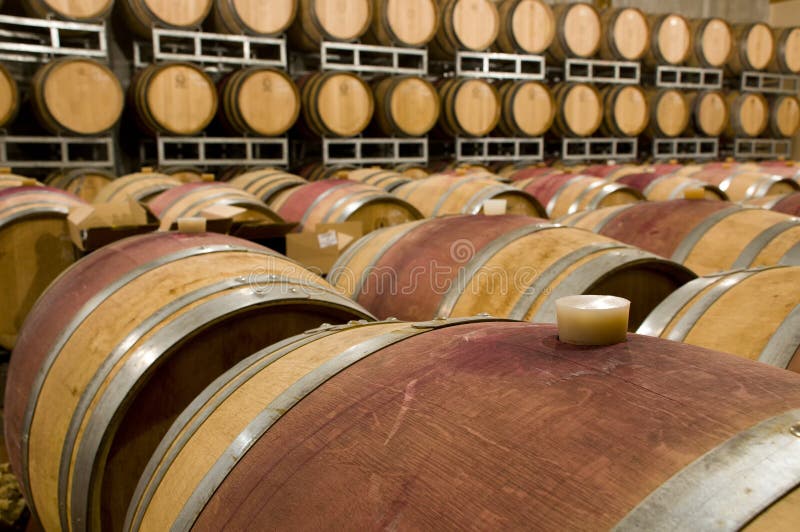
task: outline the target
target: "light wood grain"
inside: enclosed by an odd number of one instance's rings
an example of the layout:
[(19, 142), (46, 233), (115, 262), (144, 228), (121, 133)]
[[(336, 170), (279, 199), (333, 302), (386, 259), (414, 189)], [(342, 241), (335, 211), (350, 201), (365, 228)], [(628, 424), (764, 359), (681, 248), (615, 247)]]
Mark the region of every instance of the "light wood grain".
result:
[(454, 136), (482, 137), (492, 131), (500, 120), (501, 106), (498, 93), (494, 86), (484, 80), (474, 79), (451, 79), (439, 87), (439, 92), (442, 102), (442, 112), (440, 116), (440, 123), (447, 132)]
[(352, 40), (363, 34), (369, 23), (371, 14), (370, 0), (312, 0), (312, 6), (313, 12), (325, 34), (336, 40)]
[(649, 121), (649, 108), (647, 99), (643, 90), (636, 86), (610, 86), (603, 89), (601, 93), (603, 100), (604, 118), (602, 126), (602, 130), (610, 136), (625, 137), (635, 137), (644, 131)]
[(514, 53), (521, 52), (535, 54), (540, 54), (546, 51), (555, 37), (556, 29), (555, 17), (550, 6), (542, 0), (510, 0), (499, 3), (499, 12), (501, 23), (496, 45), (505, 53)]
[(241, 72), (226, 83), (221, 94), (224, 105), (220, 107), (226, 114), (231, 125), (241, 133), (249, 133), (265, 136), (278, 136), (289, 130), (295, 123), (300, 113), (300, 93), (292, 80), (283, 72), (273, 69), (253, 69)]
[(770, 118), (770, 130), (774, 135), (787, 138), (795, 135), (800, 127), (800, 101), (797, 97), (789, 95), (782, 95), (775, 98), (771, 103)]
[(484, 50), (493, 44), (498, 35), (500, 23), (498, 11), (494, 3), (488, 0), (458, 0), (454, 8), (451, 21), (455, 36), (464, 48), (478, 51)]
[(297, 9), (297, 0), (275, 0), (268, 2), (256, 0), (214, 0), (214, 25), (217, 30), (226, 33), (247, 33), (267, 36), (280, 34), (290, 26), (294, 19)]
[(767, 68), (774, 58), (776, 51), (776, 45), (772, 30), (766, 23), (743, 23), (733, 25), (734, 40), (735, 44), (734, 51), (729, 58), (728, 67), (732, 73), (738, 74), (746, 70), (761, 70)]
[(673, 89), (665, 89), (663, 90), (650, 90), (646, 92), (651, 115), (648, 126), (651, 134), (658, 137), (677, 137), (686, 130), (689, 124), (690, 116), (689, 106), (684, 96), (680, 91)]
[(650, 31), (648, 19), (642, 11), (636, 8), (629, 7), (604, 10), (601, 15), (601, 21), (603, 28), (603, 36), (601, 41), (600, 54), (602, 58), (632, 61), (640, 59), (647, 51), (650, 44)]
[(557, 132), (564, 136), (575, 136), (582, 137), (592, 135), (601, 125), (603, 118), (603, 103), (600, 95), (595, 88), (587, 84), (576, 83), (574, 84), (559, 84), (554, 91), (554, 95), (558, 109), (554, 123)]
[(396, 45), (417, 47), (426, 45), (434, 36), (439, 26), (439, 8), (435, 0), (372, 0), (373, 12), (370, 28), (365, 37), (366, 42), (390, 46)]
[(718, 136), (724, 131), (728, 124), (729, 118), (729, 111), (727, 103), (725, 99), (721, 93), (714, 91), (708, 91), (699, 93), (690, 93), (688, 97), (692, 108), (692, 114), (694, 126), (698, 133), (705, 136)]
[(556, 113), (556, 105), (552, 94), (547, 86), (535, 81), (509, 81), (501, 85), (499, 92), (502, 104), (502, 114), (499, 126), (502, 132), (510, 136), (540, 136), (547, 132), (552, 124)]
[(725, 65), (733, 50), (733, 30), (725, 20), (717, 18), (697, 19), (691, 21), (691, 27), (694, 38), (690, 60), (690, 65), (712, 68), (720, 68)]
[(24, 7), (34, 15), (45, 19), (51, 13), (55, 13), (61, 17), (69, 20), (84, 21), (89, 21), (103, 18), (109, 14), (113, 4), (113, 0), (23, 0)]
[(13, 120), (16, 116), (20, 105), (17, 83), (4, 66), (0, 65), (0, 127), (4, 126)]
[(435, 125), (439, 117), (441, 107), (438, 94), (434, 86), (421, 77), (411, 76), (389, 77), (379, 81), (373, 87), (374, 96), (376, 104), (375, 113), (376, 122), (384, 134), (391, 136), (395, 135), (416, 137), (427, 134)]
[(730, 111), (730, 119), (726, 133), (730, 137), (755, 137), (760, 135), (767, 127), (769, 123), (769, 105), (765, 97), (757, 93), (745, 93), (731, 92), (726, 95), (727, 104)]
[(775, 72), (781, 72), (791, 74), (797, 74), (800, 70), (800, 27), (790, 27), (788, 28), (777, 28), (773, 30), (773, 34), (776, 46), (776, 52), (774, 57), (769, 66), (769, 70)]
[(649, 65), (664, 64), (679, 65), (686, 61), (691, 52), (692, 36), (688, 21), (682, 16), (676, 13), (649, 17), (651, 32), (651, 43), (649, 52), (646, 56), (646, 60)]
[(598, 50), (602, 33), (602, 28), (597, 11), (591, 6), (587, 4), (573, 4), (564, 17), (562, 29), (565, 43), (572, 55), (579, 57), (592, 57)]
[(69, 171), (62, 171), (49, 175), (46, 184), (72, 193), (89, 203), (93, 202), (100, 190), (116, 178), (107, 172), (90, 169), (77, 169)]
[(168, 64), (154, 65), (149, 72), (140, 78), (136, 90), (141, 97), (140, 113), (144, 113), (150, 120), (154, 129), (178, 135), (195, 135), (204, 129), (211, 121), (216, 113), (218, 104), (216, 89), (210, 77), (193, 64)]
[(335, 74), (324, 81), (319, 88), (318, 93), (314, 99), (320, 118), (325, 127), (336, 135), (346, 137), (358, 134), (367, 126), (372, 117), (374, 106), (371, 92), (366, 84), (357, 76), (350, 74)]

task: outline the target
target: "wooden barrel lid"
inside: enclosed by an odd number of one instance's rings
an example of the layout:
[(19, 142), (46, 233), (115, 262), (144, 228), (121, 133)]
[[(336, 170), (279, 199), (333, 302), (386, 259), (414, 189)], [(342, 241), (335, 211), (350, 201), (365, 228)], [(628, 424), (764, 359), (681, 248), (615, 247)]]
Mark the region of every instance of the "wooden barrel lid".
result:
[(647, 126), (649, 118), (648, 107), (646, 96), (643, 90), (636, 86), (626, 86), (618, 91), (614, 101), (613, 117), (618, 128), (627, 136), (638, 136)]
[(551, 92), (541, 83), (533, 81), (527, 81), (520, 83), (515, 92), (512, 107), (515, 122), (528, 136), (542, 136), (551, 126), (555, 112), (555, 104)]
[(458, 41), (465, 47), (470, 50), (482, 51), (491, 46), (497, 37), (499, 30), (499, 13), (494, 3), (488, 0), (457, 0), (452, 16), (452, 26)]
[(112, 127), (119, 119), (124, 105), (124, 94), (120, 83), (112, 71), (102, 64), (92, 60), (76, 59), (67, 59), (52, 67), (46, 75), (42, 92), (44, 103), (49, 113), (58, 124), (71, 131), (81, 134), (95, 134), (103, 132)]
[(454, 114), (458, 123), (464, 131), (473, 136), (483, 136), (492, 131), (497, 124), (501, 111), (497, 92), (492, 85), (485, 81), (477, 79), (463, 81), (454, 99)]
[(759, 70), (766, 68), (772, 59), (775, 52), (775, 43), (772, 31), (768, 25), (762, 23), (758, 23), (753, 25), (747, 33), (747, 37), (745, 47), (745, 53), (752, 68)]
[(664, 59), (670, 64), (679, 64), (686, 60), (691, 50), (691, 33), (689, 25), (685, 18), (677, 14), (670, 14), (664, 18), (658, 29), (658, 33), (656, 37), (659, 50)]
[(602, 29), (599, 14), (591, 5), (579, 3), (570, 6), (563, 20), (563, 34), (568, 48), (576, 57), (591, 57), (598, 51), (602, 34)]
[(687, 128), (689, 120), (689, 108), (685, 98), (679, 91), (672, 89), (668, 89), (661, 94), (654, 110), (654, 116), (660, 130), (666, 135), (672, 137), (680, 135)]
[(251, 74), (240, 84), (237, 102), (238, 107), (244, 121), (257, 133), (266, 136), (280, 135), (286, 132), (297, 120), (300, 110), (300, 96), (296, 86), (286, 75), (279, 71), (265, 69)]
[(697, 95), (700, 100), (697, 104), (695, 120), (698, 126), (703, 134), (710, 136), (719, 136), (726, 127), (728, 120), (728, 113), (727, 104), (723, 96), (717, 92), (708, 92)]
[(602, 119), (602, 103), (598, 92), (591, 86), (584, 84), (576, 84), (568, 88), (561, 107), (564, 119), (572, 132), (579, 136), (589, 136), (597, 130)]
[(19, 95), (17, 83), (4, 67), (0, 64), (0, 127), (9, 122), (15, 116), (19, 106)]
[(510, 15), (511, 30), (517, 44), (527, 53), (536, 54), (543, 53), (551, 44), (555, 36), (556, 23), (552, 9), (541, 0), (521, 0)]
[(422, 46), (431, 40), (438, 27), (438, 8), (434, 0), (386, 0), (383, 15), (394, 36), (402, 43), (408, 46)]
[(256, 34), (273, 35), (281, 32), (291, 24), (296, 12), (297, 0), (272, 0), (268, 3), (261, 0), (231, 0), (237, 16), (246, 27)]
[(208, 14), (212, 6), (213, 0), (140, 0), (152, 14), (160, 21), (168, 25), (179, 27), (192, 27), (200, 25)]
[(764, 97), (756, 93), (744, 93), (739, 100), (739, 106), (736, 112), (738, 117), (738, 121), (743, 131), (749, 136), (757, 136), (761, 134), (767, 126), (769, 117), (768, 103)]
[(783, 61), (790, 72), (796, 73), (800, 72), (800, 27), (792, 28), (785, 40), (780, 51), (783, 57)]
[(721, 67), (726, 63), (731, 52), (733, 44), (733, 36), (731, 28), (726, 21), (718, 18), (714, 18), (707, 21), (699, 38), (703, 56), (708, 64), (713, 67)]
[(310, 0), (312, 11), (312, 17), (316, 19), (325, 33), (337, 40), (347, 41), (355, 39), (363, 34), (369, 24), (371, 13), (371, 5), (369, 0)]
[(646, 17), (643, 12), (635, 8), (626, 8), (620, 10), (615, 20), (613, 30), (613, 39), (615, 47), (621, 56), (627, 60), (636, 60), (642, 57), (645, 53), (649, 45), (649, 25)]
[(371, 119), (374, 107), (371, 91), (367, 85), (357, 76), (347, 73), (338, 73), (327, 77), (322, 83), (316, 97), (316, 104), (320, 118), (326, 127), (340, 136), (346, 137), (356, 135), (364, 129)]
[(42, 0), (48, 9), (67, 19), (82, 20), (86, 20), (96, 18), (104, 15), (111, 7), (113, 0)]
[(391, 93), (391, 100), (388, 104), (393, 121), (404, 134), (411, 136), (420, 136), (425, 134), (433, 128), (438, 119), (440, 111), (440, 104), (438, 95), (435, 88), (425, 80), (417, 77), (408, 77), (397, 82)]
[(774, 120), (778, 132), (785, 137), (791, 137), (795, 135), (800, 127), (800, 102), (796, 97), (787, 95), (782, 97), (777, 103), (774, 110), (775, 115)]
[(211, 79), (197, 67), (187, 64), (164, 65), (151, 77), (146, 92), (146, 101), (150, 114), (156, 123), (171, 133), (192, 135), (198, 133), (208, 125), (216, 113), (217, 105), (216, 89)]

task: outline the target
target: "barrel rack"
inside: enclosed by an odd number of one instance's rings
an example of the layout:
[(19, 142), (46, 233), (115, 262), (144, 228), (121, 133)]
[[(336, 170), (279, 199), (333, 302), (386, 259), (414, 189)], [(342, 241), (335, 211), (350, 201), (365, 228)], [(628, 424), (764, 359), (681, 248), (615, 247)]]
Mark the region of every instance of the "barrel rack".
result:
[(724, 75), (722, 69), (692, 67), (663, 65), (656, 66), (655, 77), (655, 86), (661, 88), (670, 88), (690, 90), (717, 90), (721, 89), (723, 85)]
[(652, 155), (655, 160), (675, 159), (705, 159), (712, 160), (718, 157), (719, 150), (719, 139), (716, 137), (678, 137), (674, 138), (652, 138)]
[[(756, 71), (746, 71), (741, 74), (740, 87), (741, 92), (755, 92), (763, 94), (776, 95), (782, 94), (793, 95), (800, 93), (800, 76)], [(792, 150), (791, 139), (775, 138), (738, 138), (733, 140), (732, 154), (734, 158), (790, 158)]]
[(792, 148), (792, 142), (788, 139), (743, 138), (736, 138), (733, 143), (733, 157), (737, 159), (758, 158), (770, 158), (774, 159), (781, 158), (791, 158)]
[(754, 92), (776, 94), (784, 94), (797, 95), (800, 91), (800, 76), (753, 71), (747, 71), (742, 73), (741, 78), (740, 90), (743, 92)]
[[(57, 57), (72, 56), (89, 58), (104, 62), (109, 60), (106, 23), (84, 23), (4, 15), (0, 15), (0, 59), (6, 63), (14, 77), (21, 83), (27, 83), (37, 67)], [(88, 137), (55, 135), (15, 135), (5, 130), (0, 132), (0, 165), (31, 170), (40, 169), (63, 169), (85, 167), (116, 169), (116, 143), (114, 134)]]

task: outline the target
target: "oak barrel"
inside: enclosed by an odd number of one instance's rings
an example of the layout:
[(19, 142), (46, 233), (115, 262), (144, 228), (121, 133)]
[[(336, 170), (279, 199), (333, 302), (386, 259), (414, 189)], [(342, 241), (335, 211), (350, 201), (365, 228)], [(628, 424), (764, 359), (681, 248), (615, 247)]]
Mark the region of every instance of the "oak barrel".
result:
[(622, 8), (607, 8), (601, 12), (601, 23), (603, 28), (599, 51), (601, 57), (610, 60), (637, 61), (643, 57), (650, 45), (650, 29), (647, 17), (640, 9), (633, 7), (626, 7)]
[(123, 176), (109, 183), (98, 192), (93, 203), (106, 203), (116, 201), (124, 201), (128, 198), (138, 201), (146, 202), (164, 191), (181, 185), (181, 181), (166, 175), (152, 172), (152, 170), (148, 169), (140, 172)]
[(496, 88), (488, 82), (481, 79), (459, 78), (452, 78), (438, 85), (437, 89), (441, 100), (442, 110), (439, 117), (439, 124), (446, 134), (453, 137), (461, 136), (470, 137), (483, 137), (489, 134), (498, 124), (501, 114), (501, 106), (500, 97)]
[(299, 167), (293, 172), (298, 176), (302, 177), (308, 181), (317, 181), (326, 179), (335, 178), (343, 171), (347, 171), (355, 169), (355, 167), (346, 165), (334, 165), (328, 166), (321, 162), (314, 162)]
[(689, 22), (694, 37), (689, 60), (689, 65), (707, 68), (723, 68), (728, 61), (734, 47), (733, 31), (730, 25), (724, 20), (720, 18), (709, 18), (705, 19), (696, 19)]
[(17, 83), (8, 70), (2, 65), (0, 65), (0, 127), (3, 127), (12, 122), (18, 113), (20, 105), (20, 97)]
[(54, 15), (59, 18), (74, 21), (97, 21), (107, 18), (111, 11), (115, 0), (21, 0), (21, 4), (27, 14), (33, 17), (46, 19)]
[(681, 65), (690, 57), (692, 45), (692, 34), (689, 21), (676, 12), (659, 15), (652, 15), (648, 17), (651, 31), (650, 46), (644, 58), (646, 63), (651, 66), (663, 64), (670, 65)]
[(439, 8), (436, 0), (372, 0), (372, 20), (363, 40), (368, 43), (389, 46), (422, 47), (432, 40), (439, 26)]
[(725, 168), (708, 168), (687, 175), (691, 177), (717, 186), (729, 196), (732, 201), (740, 201), (751, 198), (790, 193), (800, 188), (800, 183), (768, 172)]
[[(129, 529), (247, 529), (255, 522), (274, 529), (312, 529), (322, 522), (335, 529), (380, 529), (389, 517), (400, 530), (424, 530), (446, 519), (452, 529), (492, 529), (499, 522), (509, 529), (578, 529), (590, 522), (599, 530), (655, 530), (665, 522), (678, 522), (683, 529), (706, 529), (710, 523), (723, 521), (730, 529), (742, 529), (752, 518), (766, 519), (784, 509), (789, 519), (797, 519), (798, 505), (790, 505), (800, 476), (791, 465), (800, 444), (792, 432), (800, 417), (797, 375), (711, 350), (630, 333), (625, 343), (604, 347), (577, 347), (559, 342), (556, 326), (475, 319), (414, 323), (387, 322), (313, 331), (262, 351), (230, 370), (189, 407), (161, 442), (139, 484), (127, 518)], [(314, 498), (314, 514), (296, 500), (311, 487), (326, 497)], [(503, 495), (514, 485), (514, 502)], [(427, 489), (407, 489), (412, 483)]]
[(766, 130), (769, 124), (770, 116), (769, 104), (764, 96), (758, 93), (732, 91), (726, 95), (730, 118), (725, 134), (729, 137), (757, 137)]
[(212, 174), (208, 174), (198, 167), (190, 166), (167, 166), (158, 168), (159, 173), (172, 177), (183, 183), (200, 182), (215, 176)]
[(365, 168), (353, 170), (345, 172), (347, 179), (371, 185), (382, 189), (387, 192), (391, 192), (400, 186), (414, 180), (413, 178), (392, 170), (385, 170), (379, 167)]
[(776, 28), (773, 30), (776, 50), (773, 60), (769, 65), (769, 70), (777, 72), (792, 74), (796, 74), (800, 73), (800, 27)]
[(105, 170), (90, 168), (76, 168), (78, 169), (58, 171), (48, 176), (46, 182), (49, 186), (70, 192), (87, 202), (92, 203), (95, 199), (101, 189), (117, 178), (115, 175)]
[(778, 95), (770, 102), (769, 119), (769, 132), (776, 137), (783, 138), (789, 138), (794, 136), (800, 128), (800, 101), (796, 96), (790, 95)]
[(549, 47), (555, 37), (556, 29), (556, 22), (554, 13), (550, 5), (542, 0), (503, 0), (499, 5), (500, 24), (496, 44), (500, 51), (507, 53), (544, 54)]
[(300, 94), (293, 80), (283, 71), (270, 68), (252, 67), (232, 73), (221, 83), (219, 91), (220, 96), (219, 117), (228, 130), (238, 134), (270, 137), (282, 135), (293, 126), (300, 114)]
[(77, 259), (66, 222), (69, 209), (86, 204), (72, 194), (54, 188), (37, 186), (21, 186), (12, 188), (0, 188), (0, 290), (3, 304), (0, 308), (0, 346), (9, 350), (13, 348), (24, 321), (35, 301), (53, 280)]
[(521, 81), (508, 81), (501, 84), (499, 88), (499, 95), (501, 102), (501, 118), (498, 124), (499, 130), (505, 135), (512, 137), (535, 137), (544, 135), (550, 128), (555, 117), (556, 111), (555, 101), (549, 88), (541, 82), (523, 80)]
[(277, 194), (285, 190), (306, 184), (308, 182), (301, 177), (275, 168), (266, 168), (243, 173), (229, 181), (230, 185), (240, 188), (255, 196), (268, 205), (273, 197)]
[(364, 233), (421, 219), (423, 216), (415, 206), (377, 187), (345, 179), (331, 179), (303, 185), (286, 190), (272, 199), (270, 205), (279, 214), (288, 221), (299, 223), (302, 230), (313, 231), (318, 224), (352, 222), (361, 222)]
[(737, 74), (745, 71), (766, 69), (773, 60), (776, 51), (775, 38), (769, 25), (759, 22), (757, 23), (742, 23), (733, 25), (734, 47), (727, 64), (732, 73)]
[(557, 174), (544, 177), (531, 177), (526, 179), (514, 181), (513, 186), (527, 192), (536, 198), (542, 205), (546, 206), (548, 217), (554, 220), (568, 214), (610, 206), (632, 203), (645, 199), (641, 192), (618, 182), (609, 182), (603, 179), (577, 174)]
[(39, 186), (42, 184), (35, 179), (24, 176), (11, 173), (11, 168), (0, 168), (0, 189), (24, 186)]
[(628, 174), (614, 181), (621, 183), (640, 191), (650, 201), (660, 201), (684, 198), (686, 191), (694, 189), (702, 189), (704, 193), (704, 198), (710, 200), (728, 201), (729, 199), (726, 193), (721, 190), (717, 186), (693, 178), (680, 175), (662, 174), (654, 172)]
[(534, 216), (546, 217), (546, 209), (533, 197), (527, 193), (493, 179), (482, 176), (465, 176), (438, 174), (400, 186), (392, 193), (415, 206), (426, 217), (434, 217), (458, 214), (478, 214), (482, 212), (484, 204), (487, 200), (506, 200), (506, 213)]
[(277, 253), (247, 241), (216, 234), (153, 233), (109, 244), (78, 262), (50, 286), (29, 315), (10, 366), (4, 418), (9, 456), (30, 503), (46, 530), (68, 529), (121, 530), (128, 502), (146, 462), (175, 418), (206, 386), (234, 364), (264, 346), (325, 323), (338, 323), (370, 317), (365, 311), (333, 290), (325, 281)]
[(549, 224), (539, 218), (507, 215), (503, 216), (453, 216), (426, 220), (377, 231), (358, 241), (342, 255), (327, 277), (331, 283), (379, 317), (420, 320), (438, 317), (460, 317), (486, 313), (499, 317), (538, 322), (555, 322), (555, 300), (562, 296), (586, 293), (624, 296), (632, 302), (630, 330), (634, 330), (656, 305), (676, 289), (696, 276), (682, 266), (613, 240), (586, 231)]
[(264, 222), (281, 223), (285, 221), (273, 211), (262, 201), (252, 194), (228, 184), (203, 182), (186, 184), (164, 191), (149, 202), (148, 207), (160, 219), (160, 230), (167, 231), (176, 226), (178, 219), (188, 217), (205, 217), (204, 210), (216, 206), (229, 206), (244, 210), (233, 217), (233, 222), (244, 223), (259, 223)]
[(363, 35), (369, 27), (372, 17), (372, 0), (298, 0), (298, 13), (288, 33), (291, 44), (296, 48), (311, 52), (319, 52), (321, 43), (325, 41), (347, 42), (356, 40)]
[(393, 76), (384, 78), (374, 83), (372, 87), (375, 103), (374, 119), (378, 127), (383, 134), (389, 136), (417, 137), (426, 135), (436, 124), (440, 114), (441, 107), (438, 94), (435, 87), (423, 78), (416, 76)]
[(590, 3), (553, 4), (553, 10), (556, 21), (556, 34), (548, 50), (549, 54), (558, 62), (562, 62), (571, 57), (584, 58), (590, 58), (596, 54), (600, 48), (602, 37), (602, 25), (598, 11)]
[(216, 87), (212, 79), (197, 66), (189, 63), (178, 63), (169, 62), (150, 65), (137, 74), (132, 81), (129, 91), (129, 99), (136, 112), (140, 126), (149, 134), (196, 135), (208, 126), (217, 112), (218, 104), (218, 96)]
[(729, 110), (727, 101), (721, 92), (715, 91), (703, 91), (699, 92), (692, 92), (685, 94), (691, 111), (691, 124), (695, 133), (702, 136), (714, 137), (719, 136), (726, 130), (729, 120)]
[(783, 195), (776, 195), (757, 198), (753, 198), (743, 201), (742, 204), (753, 206), (757, 206), (793, 216), (800, 217), (800, 192), (793, 192)]
[(649, 89), (645, 91), (650, 115), (646, 132), (653, 137), (666, 137), (670, 138), (679, 136), (688, 128), (690, 117), (690, 109), (685, 97), (680, 91), (673, 89)]
[(135, 32), (139, 37), (150, 38), (153, 27), (162, 27), (178, 29), (192, 29), (199, 28), (210, 12), (214, 0), (117, 0), (124, 18), (125, 26)]
[(38, 70), (31, 81), (31, 100), (36, 118), (45, 129), (56, 134), (99, 135), (111, 129), (120, 119), (124, 105), (124, 93), (117, 77), (108, 67), (92, 59), (67, 57), (48, 62)]
[(748, 208), (720, 201), (678, 199), (669, 201), (647, 202), (588, 211), (559, 219), (561, 224), (588, 229), (675, 261), (684, 265), (699, 275), (706, 275), (734, 269), (772, 266), (793, 259), (792, 249), (800, 242), (800, 220), (786, 215), (758, 208)]
[(413, 179), (422, 179), (427, 177), (430, 175), (426, 167), (422, 165), (415, 163), (403, 163), (405, 164), (396, 165), (394, 168), (395, 171)]
[(454, 60), (457, 50), (483, 51), (489, 48), (495, 41), (499, 33), (501, 24), (499, 12), (493, 0), (440, 0), (440, 24), (438, 30), (433, 39), (429, 44), (429, 50), (432, 55), (441, 59)]
[(643, 89), (637, 86), (620, 85), (614, 86), (610, 85), (602, 89), (600, 93), (603, 103), (603, 121), (600, 127), (601, 133), (611, 137), (636, 137), (646, 129), (649, 122), (650, 115), (647, 97)]
[(214, 0), (212, 20), (213, 26), (217, 32), (235, 34), (248, 34), (262, 36), (270, 36), (282, 34), (293, 23), (297, 10), (297, 0), (272, 0), (268, 3), (261, 0)]
[(553, 93), (556, 102), (557, 110), (553, 124), (553, 130), (558, 136), (577, 137), (584, 137), (591, 136), (600, 126), (603, 121), (604, 109), (602, 97), (594, 86), (582, 83), (562, 83), (554, 86)]
[(374, 108), (374, 99), (369, 86), (356, 74), (344, 72), (320, 72), (297, 82), (301, 89), (302, 101), (302, 112), (305, 124), (315, 135), (334, 137), (351, 137), (359, 134), (368, 126), (373, 116)]
[[(700, 278), (687, 284), (663, 301), (639, 328), (640, 333), (731, 353), (778, 367), (800, 372), (800, 340), (797, 335), (800, 324), (800, 293), (796, 289), (800, 276), (800, 266), (776, 266), (770, 268), (736, 271)], [(747, 334), (736, 334), (744, 330)]]

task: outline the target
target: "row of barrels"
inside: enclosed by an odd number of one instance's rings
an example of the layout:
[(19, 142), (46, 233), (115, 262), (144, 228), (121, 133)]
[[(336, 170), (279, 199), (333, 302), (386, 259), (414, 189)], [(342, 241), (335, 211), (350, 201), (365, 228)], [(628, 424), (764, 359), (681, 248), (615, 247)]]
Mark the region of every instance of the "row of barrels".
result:
[[(573, 57), (589, 58), (598, 55), (603, 58), (677, 65), (684, 64), (715, 68), (726, 66), (733, 72), (768, 69), (790, 73), (800, 72), (800, 28), (774, 29), (763, 23), (731, 24), (720, 18), (689, 20), (678, 14), (648, 15), (634, 7), (610, 8), (599, 11), (587, 3), (551, 6), (543, 0), (445, 0), (346, 0), (334, 4), (327, 0), (281, 0), (266, 6), (256, 0), (186, 0), (177, 5), (167, 0), (117, 0), (126, 25), (140, 36), (147, 37), (152, 27), (197, 28), (213, 10), (208, 24), (216, 31), (262, 35), (276, 35), (288, 30), (290, 41), (295, 47), (307, 51), (318, 51), (321, 41), (354, 41), (358, 39), (380, 45), (423, 46), (430, 43), (431, 52), (437, 57), (452, 58), (458, 49), (483, 51), (492, 47), (507, 53), (547, 53), (558, 60)], [(77, 3), (66, 3), (55, 0), (22, 0), (29, 14), (43, 17), (52, 14), (70, 19), (87, 20), (102, 18), (109, 13), (114, 0), (87, 0)]]

